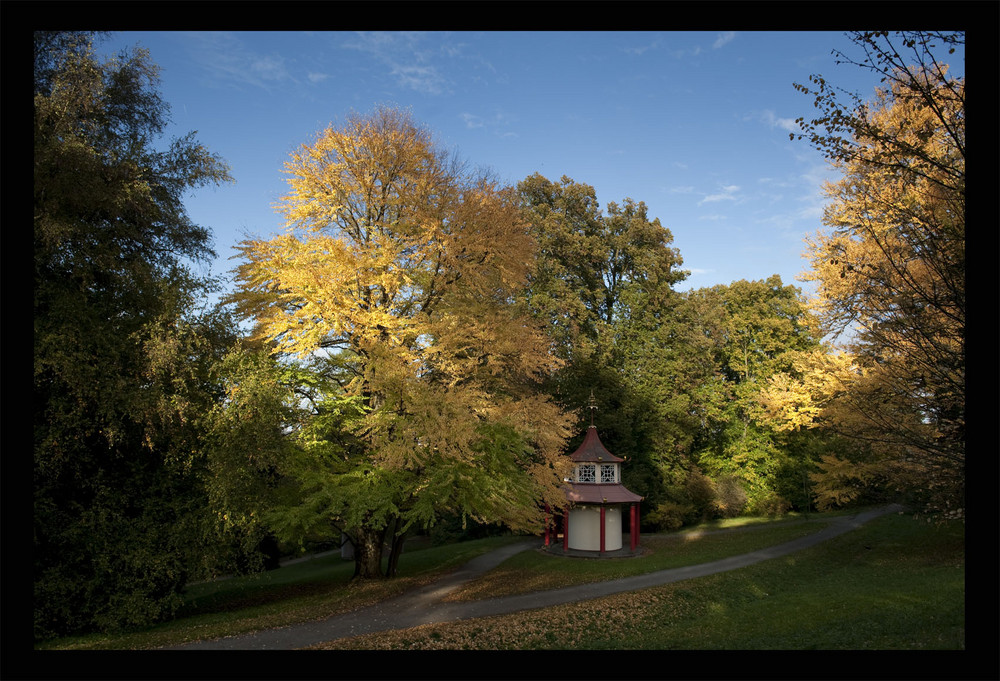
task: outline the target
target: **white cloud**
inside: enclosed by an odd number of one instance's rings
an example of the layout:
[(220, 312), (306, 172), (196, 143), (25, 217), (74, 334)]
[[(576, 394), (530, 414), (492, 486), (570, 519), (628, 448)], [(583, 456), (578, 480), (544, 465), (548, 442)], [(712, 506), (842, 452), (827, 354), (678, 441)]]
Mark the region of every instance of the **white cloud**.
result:
[(399, 84), (404, 87), (427, 94), (439, 94), (443, 91), (444, 79), (434, 67), (413, 64), (405, 65), (397, 64), (392, 66), (391, 75), (396, 76)]
[(736, 34), (732, 31), (720, 33), (717, 38), (713, 44), (713, 49), (718, 49), (732, 41)]
[(243, 41), (235, 34), (223, 32), (196, 32), (188, 35), (194, 46), (191, 52), (210, 76), (216, 80), (239, 83), (267, 89), (274, 83), (294, 80), (285, 65), (285, 59), (277, 54), (258, 54), (248, 49)]
[(700, 201), (698, 205), (721, 201), (733, 201), (738, 199), (737, 193), (740, 189), (740, 187), (736, 185), (729, 185), (721, 187), (721, 192), (707, 195)]
[(284, 59), (278, 56), (264, 56), (251, 59), (250, 69), (262, 79), (270, 81), (282, 80), (287, 77), (288, 73), (284, 66)]
[(643, 45), (637, 45), (624, 48), (624, 52), (631, 55), (640, 56), (649, 50), (655, 50), (660, 48), (660, 40), (654, 40), (654, 42)]
[(467, 128), (479, 128), (484, 127), (485, 124), (482, 118), (473, 114), (467, 113), (462, 113), (460, 116), (465, 123)]
[(430, 63), (435, 51), (443, 53), (447, 56), (458, 53), (460, 46), (449, 45), (444, 48), (439, 47), (435, 49), (420, 47), (421, 43), (426, 43), (426, 34), (418, 32), (362, 32), (355, 35), (351, 41), (346, 42), (342, 46), (348, 49), (356, 49), (369, 54), (388, 68), (389, 75), (395, 78), (399, 86), (426, 94), (440, 94), (447, 89), (447, 80), (435, 65)]
[(312, 83), (319, 83), (324, 81), (329, 78), (329, 75), (325, 73), (319, 73), (311, 72), (307, 74), (307, 79)]
[(770, 128), (779, 128), (791, 132), (799, 132), (800, 128), (794, 119), (777, 117), (772, 110), (766, 110), (761, 114), (761, 118)]

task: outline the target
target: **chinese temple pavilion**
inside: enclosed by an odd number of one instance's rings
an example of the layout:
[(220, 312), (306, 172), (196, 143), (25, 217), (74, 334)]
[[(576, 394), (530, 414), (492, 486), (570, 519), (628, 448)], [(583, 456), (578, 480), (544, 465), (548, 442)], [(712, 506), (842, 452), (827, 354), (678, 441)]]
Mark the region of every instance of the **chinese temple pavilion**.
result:
[[(643, 498), (627, 489), (621, 482), (621, 466), (624, 460), (608, 451), (599, 438), (596, 427), (591, 423), (581, 445), (570, 455), (574, 465), (572, 477), (567, 479), (565, 490), (567, 505), (562, 514), (562, 551), (570, 555), (630, 555), (636, 553), (639, 543), (639, 504)], [(623, 550), (623, 516), (626, 512), (629, 519), (630, 547)], [(550, 546), (550, 534), (546, 531), (546, 546)]]

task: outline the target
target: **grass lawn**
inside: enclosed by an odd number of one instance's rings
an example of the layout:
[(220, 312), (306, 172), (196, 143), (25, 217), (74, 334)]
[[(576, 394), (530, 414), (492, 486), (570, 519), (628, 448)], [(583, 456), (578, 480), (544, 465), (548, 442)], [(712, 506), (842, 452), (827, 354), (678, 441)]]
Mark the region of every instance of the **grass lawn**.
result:
[(460, 590), (450, 595), (446, 600), (474, 600), (558, 588), (575, 584), (611, 580), (666, 569), (708, 562), (786, 542), (821, 530), (827, 525), (821, 521), (780, 523), (742, 527), (731, 527), (732, 531), (725, 530), (644, 536), (641, 540), (644, 555), (633, 558), (601, 559), (585, 559), (548, 554), (542, 551), (530, 551), (515, 555), (490, 573), (467, 584)]
[(190, 641), (246, 633), (326, 617), (372, 604), (426, 583), (479, 555), (522, 538), (518, 537), (497, 537), (403, 553), (400, 558), (397, 579), (357, 583), (351, 582), (354, 565), (335, 554), (287, 566), (266, 573), (192, 585), (184, 593), (184, 604), (174, 620), (139, 631), (117, 634), (95, 634), (58, 639), (34, 645), (36, 649), (61, 649), (88, 650), (103, 649), (134, 650), (171, 646)]
[[(893, 514), (797, 554), (727, 573), (550, 609), (379, 634), (332, 642), (321, 647), (361, 649), (609, 649), (632, 648), (675, 649), (964, 649), (964, 527), (936, 528)], [(176, 620), (136, 633), (65, 638), (35, 647), (39, 649), (148, 649), (317, 619), (371, 604), (427, 582), (470, 559), (519, 537), (499, 537), (403, 553), (397, 580), (351, 584), (352, 564), (332, 555), (259, 575), (191, 586)], [(544, 589), (711, 561), (783, 542), (826, 527), (816, 513), (809, 522), (770, 521), (751, 524), (745, 531), (643, 536), (642, 543), (647, 553), (641, 558), (599, 560), (575, 559), (528, 551), (517, 555), (484, 577), (469, 583), (451, 598), (475, 598)]]
[(734, 571), (639, 591), (540, 610), (376, 634), (331, 642), (318, 647), (329, 649), (469, 649), (492, 650), (538, 649), (811, 650), (963, 650), (965, 646), (965, 609), (964, 528), (958, 525), (939, 528), (912, 520), (909, 516), (888, 515), (810, 549)]

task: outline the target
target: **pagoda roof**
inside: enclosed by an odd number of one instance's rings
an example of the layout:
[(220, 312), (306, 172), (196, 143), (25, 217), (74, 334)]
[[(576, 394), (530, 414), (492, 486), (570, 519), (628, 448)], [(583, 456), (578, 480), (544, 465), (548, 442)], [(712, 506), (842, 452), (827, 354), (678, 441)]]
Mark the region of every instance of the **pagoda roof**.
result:
[(631, 503), (640, 501), (644, 498), (632, 492), (620, 483), (567, 483), (565, 490), (567, 500), (574, 503), (603, 504)]
[(625, 460), (610, 453), (602, 443), (597, 433), (596, 427), (592, 425), (588, 427), (585, 437), (583, 441), (576, 451), (571, 454), (571, 460), (578, 462), (622, 462)]

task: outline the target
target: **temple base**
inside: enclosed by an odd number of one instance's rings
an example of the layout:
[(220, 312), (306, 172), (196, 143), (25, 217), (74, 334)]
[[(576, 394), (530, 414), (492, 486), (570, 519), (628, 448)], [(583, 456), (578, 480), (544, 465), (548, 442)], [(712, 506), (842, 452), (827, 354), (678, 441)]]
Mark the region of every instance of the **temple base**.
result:
[(588, 550), (564, 548), (562, 541), (554, 542), (547, 546), (541, 546), (540, 551), (549, 555), (584, 558), (633, 558), (646, 554), (642, 546), (638, 546), (634, 551), (630, 549), (630, 545), (627, 539), (627, 532), (624, 536), (625, 540), (622, 548), (615, 550), (602, 552), (595, 550)]

